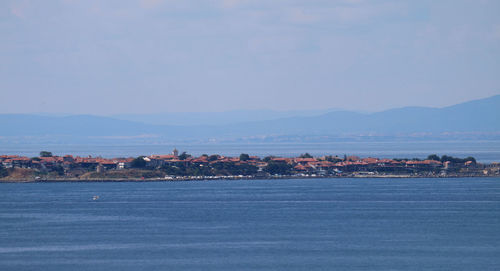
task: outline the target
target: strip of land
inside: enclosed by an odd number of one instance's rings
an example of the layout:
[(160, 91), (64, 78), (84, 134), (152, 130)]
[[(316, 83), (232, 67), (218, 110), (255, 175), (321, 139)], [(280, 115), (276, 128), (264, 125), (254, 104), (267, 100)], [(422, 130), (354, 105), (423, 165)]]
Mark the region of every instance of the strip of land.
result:
[(397, 159), (349, 156), (342, 157), (330, 155), (318, 157), (314, 157), (306, 153), (298, 157), (280, 157), (268, 156), (263, 158), (242, 153), (239, 157), (228, 157), (216, 154), (194, 157), (184, 152), (180, 154), (175, 149), (172, 154), (143, 156), (124, 158), (82, 157), (72, 155), (56, 156), (49, 152), (43, 150), (38, 157), (26, 157), (14, 155), (0, 155), (0, 181), (9, 182), (63, 181), (155, 181), (210, 180), (259, 179), (347, 177), (363, 178), (370, 177), (398, 178), (433, 177), (437, 178), (448, 177), (489, 177), (500, 176), (500, 163), (481, 164), (474, 157), (458, 158), (444, 155), (440, 157), (436, 155), (430, 155), (425, 159), (409, 159), (405, 158)]

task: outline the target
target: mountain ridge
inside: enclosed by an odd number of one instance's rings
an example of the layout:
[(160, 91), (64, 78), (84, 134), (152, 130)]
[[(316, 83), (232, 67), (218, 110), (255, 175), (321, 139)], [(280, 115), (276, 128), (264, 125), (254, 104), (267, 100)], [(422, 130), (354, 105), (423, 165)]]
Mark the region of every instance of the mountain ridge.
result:
[(147, 134), (170, 139), (189, 138), (245, 137), (263, 135), (327, 135), (347, 133), (378, 133), (382, 134), (415, 133), (477, 132), (500, 132), (500, 94), (488, 98), (476, 100), (441, 108), (419, 107), (408, 107), (396, 108), (374, 113), (360, 113), (348, 111), (335, 111), (313, 116), (293, 116), (269, 120), (261, 120), (242, 122), (231, 124), (207, 125), (156, 125), (110, 117), (90, 115), (52, 116), (44, 116), (29, 114), (0, 114), (0, 136), (76, 136), (80, 137), (99, 136), (134, 136)]

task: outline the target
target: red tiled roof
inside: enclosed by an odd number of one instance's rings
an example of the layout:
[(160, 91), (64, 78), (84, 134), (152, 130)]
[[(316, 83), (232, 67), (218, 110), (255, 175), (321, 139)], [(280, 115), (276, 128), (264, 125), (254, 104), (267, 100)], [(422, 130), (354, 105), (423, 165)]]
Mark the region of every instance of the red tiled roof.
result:
[(297, 170), (307, 170), (306, 166), (302, 165), (303, 164), (299, 164), (295, 166), (294, 169)]
[(57, 158), (55, 157), (40, 157), (41, 162), (48, 163), (52, 163), (57, 162)]
[(178, 157), (174, 155), (152, 155), (148, 158), (155, 159), (175, 159)]
[(209, 161), (205, 158), (196, 158), (194, 159), (190, 162), (197, 163), (206, 163)]
[(379, 160), (376, 158), (372, 158), (368, 157), (370, 158), (363, 158), (362, 161), (370, 164), (377, 163)]
[(409, 165), (424, 165), (437, 164), (435, 165), (439, 164), (443, 164), (439, 161), (431, 160), (425, 160), (423, 161), (407, 161), (406, 164)]
[(314, 158), (295, 158), (294, 161), (299, 163), (302, 162), (314, 162), (318, 161)]
[(399, 164), (401, 163), (395, 160), (389, 159), (382, 159), (377, 162), (382, 163), (386, 163), (395, 164)]
[(334, 165), (340, 167), (346, 166), (353, 165), (361, 166), (364, 165), (368, 165), (368, 163), (364, 162), (357, 162), (345, 161), (343, 162), (339, 162)]
[(117, 162), (130, 163), (135, 159), (133, 158), (115, 158), (115, 159)]
[(324, 167), (331, 167), (335, 166), (335, 163), (328, 161), (323, 161), (319, 163), (319, 166)]
[(30, 161), (31, 159), (27, 157), (16, 157), (18, 158), (13, 158), (10, 160), (15, 161)]
[(293, 160), (293, 158), (286, 158), (276, 157), (271, 159), (272, 161), (281, 162), (291, 163)]
[(17, 155), (1, 155), (0, 158), (8, 159), (9, 158), (16, 158), (20, 156)]

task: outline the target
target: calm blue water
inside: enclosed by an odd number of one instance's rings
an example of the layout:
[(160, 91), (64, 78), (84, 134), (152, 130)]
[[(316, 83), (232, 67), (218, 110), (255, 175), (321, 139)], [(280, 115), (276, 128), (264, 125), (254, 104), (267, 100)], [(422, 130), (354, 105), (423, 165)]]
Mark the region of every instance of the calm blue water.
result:
[[(0, 270), (253, 270), (257, 269), (278, 270), (500, 270), (500, 178), (475, 178), (471, 179), (347, 179), (238, 181), (127, 183), (56, 183), (0, 184)], [(93, 195), (100, 195), (100, 200), (92, 201)]]

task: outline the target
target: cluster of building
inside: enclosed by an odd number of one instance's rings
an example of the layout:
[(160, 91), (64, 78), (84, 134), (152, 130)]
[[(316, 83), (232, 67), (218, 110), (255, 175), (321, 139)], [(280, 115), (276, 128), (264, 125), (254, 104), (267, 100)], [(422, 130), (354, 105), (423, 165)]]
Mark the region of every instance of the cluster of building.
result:
[(67, 170), (78, 168), (87, 169), (123, 169), (128, 168), (133, 160), (133, 158), (118, 158), (108, 159), (100, 157), (82, 157), (69, 155), (61, 156), (39, 157), (30, 158), (16, 155), (0, 155), (0, 163), (6, 168), (26, 168), (51, 171), (50, 170), (62, 169)]
[(176, 149), (172, 154), (143, 156), (136, 158), (119, 158), (83, 157), (69, 155), (61, 156), (36, 157), (31, 158), (14, 155), (0, 155), (0, 162), (4, 168), (28, 168), (47, 172), (54, 171), (64, 174), (78, 170), (87, 172), (91, 171), (104, 172), (112, 170), (123, 170), (139, 166), (133, 163), (142, 158), (140, 167), (144, 169), (159, 169), (171, 166), (204, 166), (209, 167), (215, 164), (227, 163), (236, 166), (247, 165), (254, 166), (258, 173), (276, 174), (268, 170), (270, 165), (285, 165), (289, 175), (316, 175), (320, 176), (343, 175), (354, 173), (380, 174), (403, 173), (418, 173), (435, 174), (447, 171), (462, 172), (483, 172), (487, 175), (488, 165), (476, 164), (474, 160), (458, 164), (448, 161), (443, 162), (434, 160), (404, 160), (369, 158), (363, 158), (352, 156), (342, 158), (329, 156), (319, 157), (270, 157), (262, 158), (255, 156), (243, 155), (239, 157), (229, 157), (218, 155), (204, 155), (197, 157), (192, 157), (188, 155), (179, 155)]

